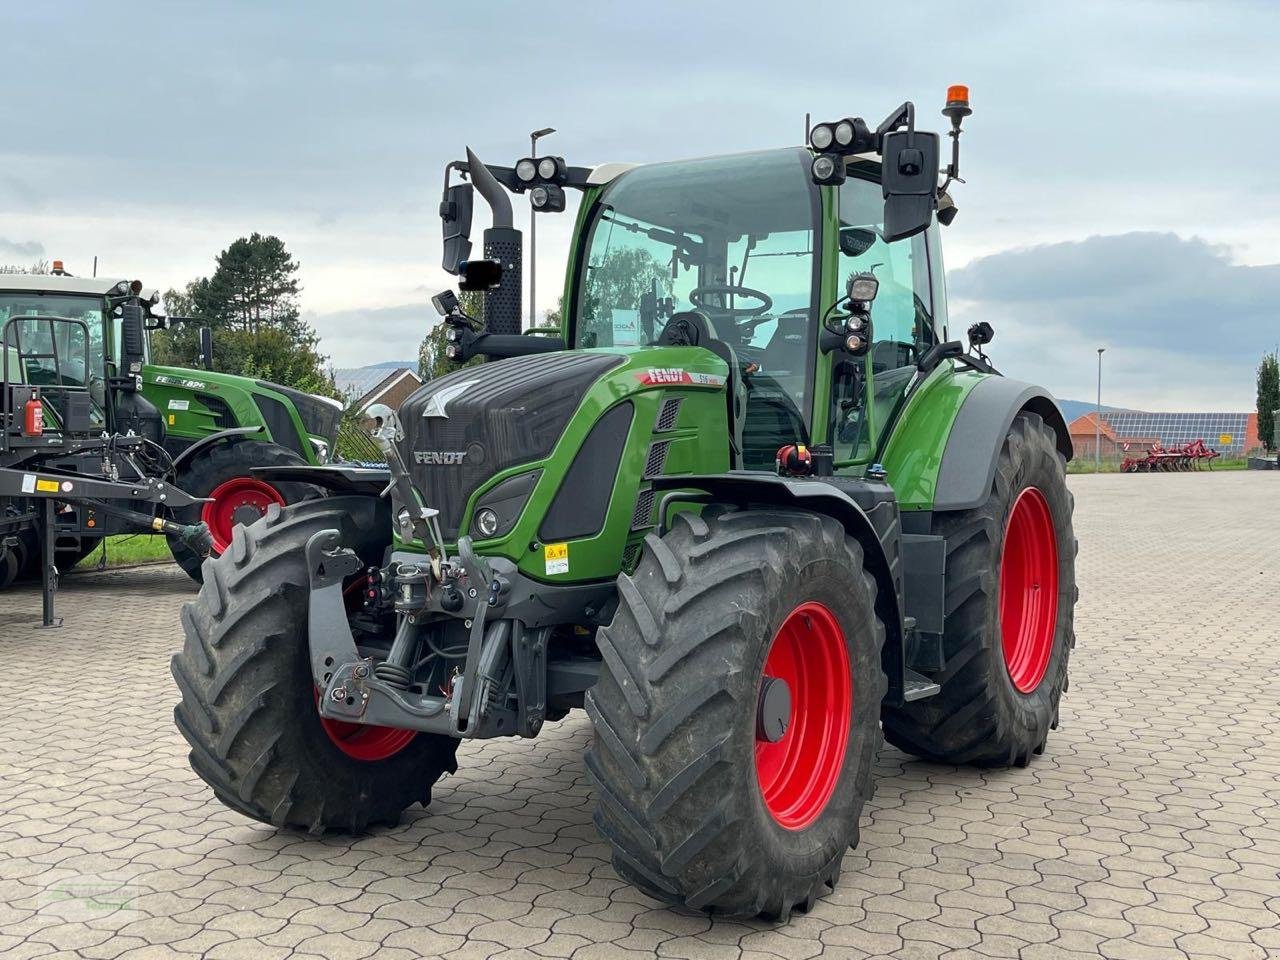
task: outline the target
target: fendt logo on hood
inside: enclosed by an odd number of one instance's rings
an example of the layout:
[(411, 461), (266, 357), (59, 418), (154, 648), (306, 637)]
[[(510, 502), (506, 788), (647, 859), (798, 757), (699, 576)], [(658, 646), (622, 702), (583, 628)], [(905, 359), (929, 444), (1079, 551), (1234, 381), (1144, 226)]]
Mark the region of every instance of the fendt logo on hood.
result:
[(414, 459), (417, 464), (444, 465), (462, 465), (467, 455), (465, 451), (414, 451)]
[(422, 418), (448, 418), (447, 405), (475, 384), (477, 380), (468, 380), (461, 383), (448, 386), (440, 390), (428, 399), (422, 414)]

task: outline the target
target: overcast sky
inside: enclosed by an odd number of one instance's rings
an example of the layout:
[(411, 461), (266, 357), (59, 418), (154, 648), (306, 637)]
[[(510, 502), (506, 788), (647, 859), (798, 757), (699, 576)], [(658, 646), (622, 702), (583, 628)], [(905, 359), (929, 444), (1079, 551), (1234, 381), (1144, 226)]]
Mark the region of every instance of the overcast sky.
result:
[[(966, 124), (959, 217), (945, 235), (954, 328), (985, 317), (997, 327), (992, 356), (1009, 375), (1043, 382), (1061, 397), (1092, 398), (1098, 346), (1107, 346), (1104, 403), (1155, 408), (1250, 409), (1256, 360), (1280, 340), (1280, 125), (1280, 3), (1254, 2), (779, 4), (775, 2), (602, 4), (282, 3), (76, 3), (0, 5), (0, 55), (5, 65), (4, 137), (0, 138), (0, 263), (58, 257), (74, 272), (132, 276), (163, 289), (211, 272), (217, 251), (254, 230), (280, 235), (302, 264), (303, 308), (338, 367), (410, 357), (434, 316), (427, 297), (443, 286), (437, 213), (442, 166), (470, 144), (486, 160), (509, 163), (526, 153), (531, 128), (558, 127), (546, 144), (576, 164), (667, 159), (799, 142), (806, 110), (819, 119), (855, 114), (875, 122), (905, 98), (935, 122), (948, 83), (969, 83), (976, 113)], [(539, 308), (552, 307), (562, 285), (569, 216), (547, 217), (539, 227)]]

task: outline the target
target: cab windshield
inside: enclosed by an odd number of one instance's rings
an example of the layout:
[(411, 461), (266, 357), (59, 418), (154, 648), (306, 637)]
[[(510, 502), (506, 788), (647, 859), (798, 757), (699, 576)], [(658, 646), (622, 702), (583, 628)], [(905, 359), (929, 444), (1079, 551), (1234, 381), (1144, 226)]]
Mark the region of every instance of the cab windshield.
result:
[[(18, 320), (8, 331), (8, 377), (35, 385), (54, 387), (88, 388), (92, 399), (91, 422), (98, 428), (105, 424), (105, 401), (106, 351), (103, 297), (87, 295), (43, 294), (33, 291), (0, 292), (0, 330), (6, 328), (12, 319)], [(84, 329), (77, 325), (38, 320), (49, 317), (66, 318), (84, 322), (88, 333), (88, 344), (84, 344)], [(59, 395), (50, 394), (50, 401), (61, 414)], [(21, 372), (11, 368), (14, 363), (21, 363)]]
[(699, 330), (699, 343), (736, 360), (740, 370), (751, 369), (746, 385), (750, 396), (772, 394), (772, 407), (788, 407), (786, 419), (807, 422), (815, 324), (816, 243), (821, 205), (809, 175), (807, 150), (782, 150), (646, 166), (624, 173), (605, 188), (589, 214), (575, 300), (573, 342), (575, 347), (635, 347), (683, 341), (663, 333), (674, 318), (690, 322)]

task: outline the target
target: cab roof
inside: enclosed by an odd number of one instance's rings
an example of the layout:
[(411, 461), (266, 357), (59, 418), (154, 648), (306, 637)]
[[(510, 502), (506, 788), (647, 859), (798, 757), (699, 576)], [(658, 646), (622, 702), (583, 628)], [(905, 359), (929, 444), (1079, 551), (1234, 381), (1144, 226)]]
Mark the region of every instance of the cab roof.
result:
[[(104, 296), (112, 292), (117, 285), (124, 281), (120, 278), (94, 277), (77, 277), (47, 274), (0, 274), (0, 292), (28, 292), (54, 294), (83, 295)], [(158, 297), (158, 291), (154, 288), (144, 288), (140, 296), (146, 301)]]

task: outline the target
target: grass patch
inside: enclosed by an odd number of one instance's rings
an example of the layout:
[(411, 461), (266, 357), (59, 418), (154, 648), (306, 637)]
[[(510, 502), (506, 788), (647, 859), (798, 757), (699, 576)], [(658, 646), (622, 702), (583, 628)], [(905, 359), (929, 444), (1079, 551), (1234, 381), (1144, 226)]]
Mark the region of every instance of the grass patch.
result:
[(105, 546), (107, 568), (161, 562), (172, 562), (172, 557), (166, 538), (160, 535), (137, 534), (109, 536), (76, 566), (80, 569), (96, 568), (102, 560)]
[[(1095, 469), (1094, 461), (1090, 459), (1076, 459), (1067, 464), (1067, 474), (1120, 473), (1120, 461), (1101, 462), (1099, 469)], [(1211, 467), (1206, 464), (1192, 470), (1179, 472), (1208, 472), (1242, 470), (1247, 469), (1247, 460), (1243, 458), (1220, 458), (1212, 461)]]

